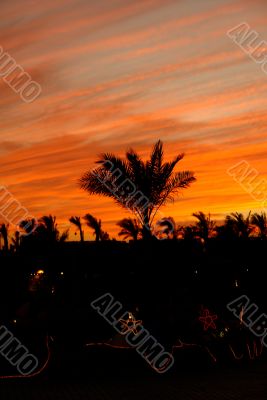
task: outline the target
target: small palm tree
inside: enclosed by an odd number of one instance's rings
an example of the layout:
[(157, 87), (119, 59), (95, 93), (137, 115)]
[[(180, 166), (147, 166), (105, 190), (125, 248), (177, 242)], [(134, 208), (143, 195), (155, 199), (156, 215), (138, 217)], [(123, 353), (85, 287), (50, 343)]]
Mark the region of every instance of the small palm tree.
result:
[(0, 234), (3, 238), (4, 243), (3, 250), (8, 251), (9, 247), (8, 235), (8, 231), (9, 225), (4, 223), (3, 222), (0, 226)]
[(267, 237), (267, 217), (265, 212), (260, 213), (262, 214), (254, 213), (251, 218), (251, 223), (256, 226), (259, 232), (259, 235), (262, 239), (266, 239)]
[(84, 242), (84, 233), (82, 227), (82, 225), (80, 217), (76, 216), (73, 216), (68, 220), (79, 229), (80, 237), (80, 241), (83, 242)]
[(226, 216), (225, 224), (227, 229), (232, 229), (233, 232), (235, 236), (240, 238), (247, 239), (250, 235), (252, 233), (253, 229), (251, 225), (251, 213), (250, 211), (247, 217), (246, 217), (241, 213), (236, 212), (234, 213), (229, 214), (231, 215)]
[(181, 231), (183, 235), (184, 240), (192, 241), (192, 240), (196, 239), (197, 235), (197, 231), (196, 226), (190, 225), (189, 226), (185, 226), (181, 227)]
[(101, 241), (108, 241), (110, 240), (110, 236), (109, 236), (108, 232), (101, 230), (101, 232), (100, 237)]
[(28, 219), (20, 221), (20, 222), (19, 226), (23, 233), (22, 232), (22, 236), (27, 236), (31, 234), (34, 234), (37, 227), (38, 227), (38, 223), (36, 219), (32, 218), (33, 219)]
[(65, 229), (67, 230), (63, 231), (61, 235), (59, 235), (57, 240), (60, 242), (64, 242), (68, 239), (69, 235), (69, 229)]
[(39, 222), (37, 229), (38, 234), (42, 235), (44, 238), (50, 241), (57, 241), (58, 235), (57, 225), (56, 221), (56, 217), (51, 215), (45, 215), (40, 218), (38, 222)]
[(87, 226), (93, 229), (94, 231), (95, 238), (96, 242), (99, 242), (101, 239), (102, 232), (102, 228), (101, 227), (102, 223), (101, 219), (97, 220), (94, 216), (90, 214), (86, 214), (83, 218), (86, 222)]
[(182, 189), (189, 187), (191, 183), (196, 180), (192, 171), (173, 172), (178, 162), (183, 159), (184, 154), (179, 154), (170, 162), (163, 162), (163, 144), (159, 140), (153, 147), (149, 160), (145, 162), (141, 158), (138, 153), (131, 149), (126, 154), (126, 160), (122, 159), (110, 153), (102, 154), (97, 162), (101, 166), (84, 174), (79, 181), (80, 187), (90, 194), (96, 194), (112, 198), (118, 204), (124, 208), (133, 212), (140, 222), (142, 227), (143, 238), (152, 238), (152, 223), (160, 207), (166, 204), (169, 200), (173, 200), (175, 195), (178, 195)]
[(121, 228), (122, 228), (120, 232), (119, 231), (119, 236), (123, 236), (123, 237), (125, 240), (129, 238), (130, 238), (134, 241), (137, 241), (140, 231), (140, 227), (137, 220), (135, 219), (129, 218), (125, 218), (120, 221), (116, 224)]
[(214, 223), (216, 222), (211, 220), (210, 214), (209, 213), (207, 217), (202, 211), (200, 211), (198, 212), (194, 213), (191, 215), (198, 219), (196, 224), (197, 230), (199, 236), (206, 241), (212, 234), (214, 232), (216, 223)]
[(19, 251), (18, 250), (20, 246), (20, 232), (18, 231), (16, 231), (13, 238), (12, 239), (12, 243), (14, 247), (15, 251)]
[(35, 232), (40, 239), (46, 240), (52, 243), (58, 242), (62, 242), (66, 241), (69, 235), (69, 229), (65, 230), (61, 235), (57, 227), (56, 218), (56, 216), (48, 215), (44, 215), (46, 216), (41, 217), (38, 222), (38, 225)]
[(157, 221), (155, 231), (156, 229), (156, 236), (159, 236), (166, 235), (166, 238), (170, 239), (170, 238), (174, 239), (178, 239), (178, 238), (180, 231), (181, 228), (176, 223), (172, 217), (166, 217)]

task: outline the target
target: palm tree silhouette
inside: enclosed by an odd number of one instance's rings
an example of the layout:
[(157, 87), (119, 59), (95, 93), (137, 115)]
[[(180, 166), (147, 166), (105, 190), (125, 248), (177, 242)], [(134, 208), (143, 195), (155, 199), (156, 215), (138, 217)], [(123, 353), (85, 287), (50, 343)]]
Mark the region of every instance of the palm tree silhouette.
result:
[(190, 225), (189, 226), (185, 226), (181, 227), (181, 231), (184, 239), (190, 241), (196, 239), (197, 235), (197, 231), (196, 226)]
[[(178, 239), (178, 238), (180, 231), (181, 228), (178, 226), (173, 218), (174, 217), (165, 217), (156, 222), (156, 234), (158, 237), (158, 235), (162, 236), (162, 234), (166, 235), (167, 238)], [(159, 229), (157, 229), (158, 226)]]
[(262, 214), (254, 213), (251, 218), (251, 223), (257, 227), (259, 232), (259, 237), (260, 235), (261, 239), (266, 239), (267, 237), (267, 217), (265, 212), (260, 213)]
[(210, 214), (207, 216), (201, 211), (191, 214), (197, 219), (196, 228), (197, 226), (197, 232), (200, 237), (206, 241), (211, 235), (214, 231), (216, 223), (214, 223), (216, 222), (211, 220)]
[(66, 229), (66, 230), (62, 232), (62, 234), (59, 233), (57, 237), (57, 241), (61, 242), (65, 242), (68, 239), (69, 235), (69, 229)]
[(38, 221), (39, 222), (36, 232), (37, 230), (38, 235), (42, 236), (47, 240), (52, 242), (57, 240), (58, 233), (56, 221), (56, 217), (51, 215), (46, 215), (41, 217)]
[(247, 239), (250, 235), (253, 230), (251, 226), (251, 213), (250, 211), (246, 219), (242, 213), (234, 212), (236, 213), (231, 213), (230, 215), (226, 216), (225, 223), (226, 230), (232, 230), (233, 234), (237, 237), (245, 239)]
[(83, 218), (86, 222), (87, 226), (93, 229), (94, 230), (95, 240), (97, 242), (99, 242), (101, 238), (102, 232), (102, 231), (101, 227), (102, 223), (101, 219), (97, 220), (93, 215), (87, 213)]
[(19, 224), (20, 230), (21, 228), (24, 233), (24, 234), (28, 235), (30, 234), (34, 234), (35, 231), (38, 226), (38, 223), (36, 219), (34, 218), (31, 219), (29, 219), (21, 220)]
[(8, 235), (8, 231), (9, 225), (4, 223), (3, 222), (0, 226), (0, 233), (3, 238), (4, 244), (3, 249), (4, 251), (8, 251), (9, 247)]
[(19, 251), (18, 250), (20, 246), (20, 233), (19, 231), (15, 231), (14, 238), (13, 236), (12, 241), (15, 251)]
[(133, 240), (137, 242), (140, 231), (140, 227), (137, 220), (135, 219), (129, 218), (125, 218), (123, 219), (117, 223), (118, 226), (122, 228), (118, 235), (121, 236), (125, 237), (123, 238), (126, 239), (130, 238)]
[(101, 232), (100, 237), (101, 241), (108, 241), (110, 240), (110, 236), (109, 236), (108, 232), (101, 230)]
[(73, 216), (68, 220), (79, 229), (80, 237), (80, 241), (83, 242), (84, 242), (84, 233), (82, 229), (82, 225), (80, 217), (76, 216)]
[(22, 244), (29, 241), (32, 242), (32, 240), (39, 242), (47, 242), (51, 244), (58, 242), (64, 242), (68, 239), (69, 235), (69, 229), (67, 229), (61, 233), (60, 232), (57, 227), (56, 216), (48, 215), (43, 215), (38, 221), (35, 219), (30, 219), (22, 220), (19, 226), (22, 231), (20, 239), (20, 244)]
[(97, 194), (111, 198), (122, 207), (133, 212), (141, 223), (143, 238), (151, 238), (152, 234), (151, 230), (153, 221), (160, 207), (166, 204), (168, 200), (173, 200), (175, 195), (179, 194), (182, 189), (189, 187), (191, 183), (195, 181), (194, 173), (190, 171), (174, 172), (174, 169), (177, 164), (184, 156), (184, 154), (179, 154), (170, 162), (163, 163), (163, 144), (159, 140), (153, 147), (149, 160), (145, 162), (141, 158), (134, 150), (130, 149), (126, 154), (126, 160), (122, 159), (111, 153), (106, 153), (102, 154), (97, 162), (101, 166), (85, 173), (79, 180), (80, 187), (90, 194)]
[(38, 225), (35, 231), (37, 235), (50, 242), (63, 242), (67, 240), (68, 236), (68, 229), (66, 230), (61, 234), (60, 233), (58, 229), (57, 230), (56, 216), (48, 215), (46, 215), (41, 217), (38, 221)]

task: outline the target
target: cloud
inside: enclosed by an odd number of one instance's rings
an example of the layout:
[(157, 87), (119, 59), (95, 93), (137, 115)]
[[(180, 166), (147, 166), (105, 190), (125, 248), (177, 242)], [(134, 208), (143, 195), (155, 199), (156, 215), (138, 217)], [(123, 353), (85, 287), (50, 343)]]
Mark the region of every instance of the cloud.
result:
[(57, 214), (61, 226), (66, 226), (70, 215), (84, 215), (88, 210), (104, 221), (104, 227), (113, 233), (118, 232), (114, 222), (127, 214), (109, 200), (87, 195), (78, 188), (77, 180), (82, 173), (93, 166), (98, 154), (104, 151), (111, 151), (122, 156), (129, 147), (137, 149), (143, 157), (147, 157), (154, 142), (160, 138), (165, 142), (165, 159), (171, 159), (176, 153), (186, 152), (186, 156), (178, 168), (195, 170), (197, 182), (184, 192), (182, 199), (166, 207), (163, 212), (181, 221), (190, 220), (192, 212), (202, 209), (220, 216), (229, 211), (255, 209), (260, 206), (227, 175), (226, 169), (242, 158), (248, 160), (264, 178), (267, 173), (265, 165), (266, 143), (266, 78), (260, 68), (227, 37), (226, 31), (245, 19), (265, 40), (267, 35), (266, 25), (263, 17), (266, 7), (263, 1), (224, 1), (190, 0), (186, 2), (170, 0), (147, 0), (140, 2), (127, 1), (51, 0), (42, 3), (31, 0), (3, 0), (0, 8), (4, 18), (0, 25), (1, 46), (42, 86), (42, 95), (32, 104), (26, 104), (0, 79), (1, 99), (0, 145), (1, 161), (0, 179), (29, 210), (38, 216), (49, 213)]

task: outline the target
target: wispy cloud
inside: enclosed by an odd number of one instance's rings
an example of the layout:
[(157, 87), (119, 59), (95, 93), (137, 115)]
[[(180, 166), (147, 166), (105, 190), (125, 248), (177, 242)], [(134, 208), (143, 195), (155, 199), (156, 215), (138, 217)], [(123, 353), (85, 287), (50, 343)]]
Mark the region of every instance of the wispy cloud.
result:
[(122, 154), (132, 145), (146, 157), (152, 144), (160, 137), (166, 144), (166, 158), (170, 157), (184, 150), (187, 154), (180, 167), (194, 169), (199, 180), (184, 195), (183, 200), (167, 207), (165, 213), (183, 221), (190, 219), (192, 212), (201, 209), (220, 215), (236, 209), (247, 210), (257, 206), (226, 174), (227, 167), (241, 159), (246, 159), (266, 177), (266, 98), (267, 78), (226, 36), (227, 30), (245, 20), (267, 40), (267, 30), (264, 16), (267, 6), (264, 0), (214, 0), (184, 1), (164, 0), (149, 0), (134, 2), (130, 0), (101, 1), (81, 0), (48, 0), (44, 2), (29, 0), (3, 0), (1, 4), (2, 21), (0, 25), (1, 44), (42, 86), (42, 96), (31, 105), (23, 104), (4, 82), (0, 81), (1, 96), (0, 101), (1, 119), (0, 123), (1, 183), (7, 185), (23, 204), (34, 214), (56, 213), (63, 225), (73, 213), (81, 215), (89, 211), (105, 221), (105, 229), (115, 232), (114, 222), (125, 214), (108, 200), (88, 196), (77, 187), (77, 179), (85, 170), (91, 168), (99, 153), (107, 150)]

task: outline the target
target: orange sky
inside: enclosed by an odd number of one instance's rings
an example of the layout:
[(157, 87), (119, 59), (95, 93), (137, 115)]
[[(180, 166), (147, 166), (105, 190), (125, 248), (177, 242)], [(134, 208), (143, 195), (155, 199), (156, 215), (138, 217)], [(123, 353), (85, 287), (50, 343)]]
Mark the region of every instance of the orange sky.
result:
[(91, 197), (77, 187), (77, 180), (85, 170), (92, 168), (99, 152), (111, 151), (122, 155), (131, 146), (146, 156), (150, 152), (152, 144), (159, 138), (164, 141), (167, 159), (179, 152), (187, 153), (179, 168), (194, 170), (198, 181), (184, 192), (182, 198), (161, 211), (167, 216), (171, 215), (178, 221), (190, 221), (192, 212), (200, 210), (211, 213), (216, 219), (222, 219), (226, 212), (260, 210), (261, 206), (227, 174), (227, 168), (244, 159), (259, 171), (260, 179), (267, 179), (267, 112), (267, 76), (226, 34), (227, 30), (244, 21), (259, 33), (262, 40), (267, 40), (267, 0), (138, 0), (1, 0), (0, 44), (42, 87), (42, 95), (32, 103), (26, 104), (4, 81), (0, 80), (1, 98), (0, 144), (1, 159), (0, 180), (35, 217), (50, 213), (57, 216), (61, 228), (67, 227), (70, 215), (83, 215), (88, 212), (103, 220), (103, 227), (113, 235), (117, 232), (116, 222), (127, 214), (110, 200)]

